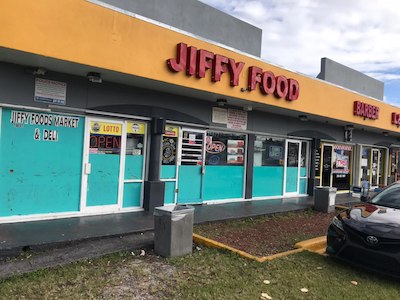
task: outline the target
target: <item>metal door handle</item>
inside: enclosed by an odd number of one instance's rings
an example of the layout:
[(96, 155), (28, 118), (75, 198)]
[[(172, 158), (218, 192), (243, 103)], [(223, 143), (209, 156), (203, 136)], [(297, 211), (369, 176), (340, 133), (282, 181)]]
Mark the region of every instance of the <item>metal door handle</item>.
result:
[(91, 163), (85, 163), (84, 169), (84, 173), (87, 175), (91, 174)]

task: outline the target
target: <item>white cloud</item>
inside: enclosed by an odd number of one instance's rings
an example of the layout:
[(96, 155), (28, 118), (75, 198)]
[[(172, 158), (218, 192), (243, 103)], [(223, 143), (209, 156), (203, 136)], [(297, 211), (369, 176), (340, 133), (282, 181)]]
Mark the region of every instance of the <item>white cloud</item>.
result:
[(400, 80), (400, 74), (388, 73), (384, 73), (375, 72), (371, 73), (365, 73), (365, 74), (374, 78), (381, 81), (387, 81)]
[(262, 57), (271, 62), (299, 72), (315, 76), (319, 73), (321, 57), (327, 57), (359, 71), (367, 73), (379, 80), (400, 80), (400, 6), (398, 0), (367, 1), (363, 0), (330, 0), (326, 1), (304, 0), (259, 0), (255, 1), (237, 0), (201, 0), (204, 2), (238, 18), (263, 29)]

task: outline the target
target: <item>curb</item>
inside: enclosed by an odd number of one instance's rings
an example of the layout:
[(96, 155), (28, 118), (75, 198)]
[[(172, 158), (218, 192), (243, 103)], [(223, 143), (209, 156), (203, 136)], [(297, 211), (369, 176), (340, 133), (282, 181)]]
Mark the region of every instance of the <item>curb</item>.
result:
[(338, 209), (348, 209), (349, 207), (348, 206), (340, 205), (335, 205), (335, 208)]
[(252, 255), (246, 252), (229, 246), (211, 239), (202, 236), (197, 234), (193, 233), (193, 241), (196, 243), (206, 246), (214, 248), (227, 250), (231, 252), (235, 253), (244, 258), (245, 258), (259, 262), (271, 261), (275, 259), (290, 255), (296, 253), (302, 252), (305, 249), (301, 248), (287, 251), (272, 255), (266, 256), (261, 257)]
[(325, 252), (327, 241), (325, 236), (315, 238), (296, 243), (294, 248), (302, 249), (315, 253), (322, 255), (326, 255)]

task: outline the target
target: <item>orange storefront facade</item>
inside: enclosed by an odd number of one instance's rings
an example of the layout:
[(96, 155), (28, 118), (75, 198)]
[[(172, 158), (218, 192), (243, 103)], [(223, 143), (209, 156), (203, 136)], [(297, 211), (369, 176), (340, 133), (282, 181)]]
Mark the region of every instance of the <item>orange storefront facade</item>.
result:
[[(31, 159), (40, 151), (60, 151), (54, 145), (69, 144), (61, 138), (68, 136), (77, 151), (72, 159), (77, 167), (69, 171), (78, 179), (73, 184), (71, 200), (60, 198), (59, 205), (48, 209), (37, 209), (24, 198), (29, 195), (36, 199), (37, 207), (49, 207), (49, 193), (35, 194), (35, 185), (27, 187), (27, 194), (5, 198), (14, 190), (1, 184), (0, 222), (5, 222), (151, 209), (154, 205), (188, 203), (192, 204), (215, 203), (311, 195), (315, 186), (332, 186), (346, 192), (366, 181), (373, 187), (384, 186), (398, 178), (400, 142), (399, 118), (400, 108), (336, 85), (273, 65), (259, 58), (147, 19), (92, 1), (77, 0), (37, 1), (18, 0), (2, 2), (0, 9), (0, 61), (3, 66), (2, 81), (3, 91), (0, 95), (1, 131), (11, 133), (1, 135), (2, 150), (0, 160), (9, 163), (15, 141), (13, 135), (26, 130), (27, 138), (20, 145), (32, 149)], [(42, 119), (62, 120), (65, 133), (59, 130), (60, 123), (30, 123), (35, 117), (38, 110)], [(21, 183), (13, 171), (1, 176), (17, 189)], [(104, 169), (113, 180), (99, 176)], [(74, 201), (73, 205), (63, 207), (64, 201)], [(46, 157), (42, 157), (42, 167), (46, 168)], [(93, 191), (103, 189), (104, 197)], [(54, 143), (45, 143), (44, 135)], [(37, 96), (40, 88), (44, 96)], [(62, 96), (54, 96), (55, 90)]]

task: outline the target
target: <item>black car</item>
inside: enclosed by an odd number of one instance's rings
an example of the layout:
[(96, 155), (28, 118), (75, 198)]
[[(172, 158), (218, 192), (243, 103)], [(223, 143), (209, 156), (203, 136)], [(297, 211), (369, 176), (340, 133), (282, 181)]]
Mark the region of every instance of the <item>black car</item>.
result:
[(326, 251), (330, 256), (334, 256), (356, 264), (382, 272), (389, 273), (396, 276), (400, 276), (400, 182), (396, 182), (385, 189), (364, 203), (356, 205), (342, 212), (334, 218), (328, 230)]

